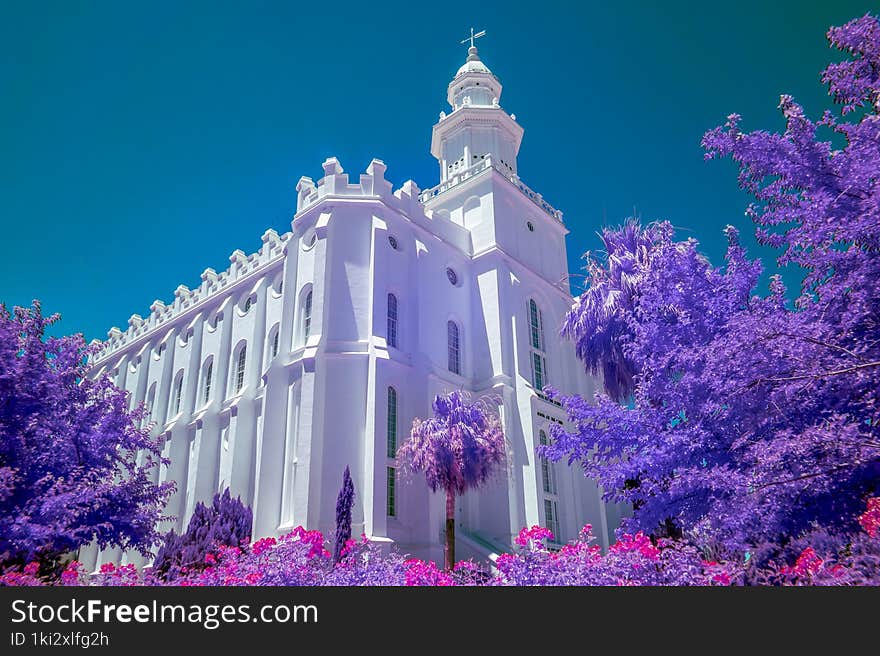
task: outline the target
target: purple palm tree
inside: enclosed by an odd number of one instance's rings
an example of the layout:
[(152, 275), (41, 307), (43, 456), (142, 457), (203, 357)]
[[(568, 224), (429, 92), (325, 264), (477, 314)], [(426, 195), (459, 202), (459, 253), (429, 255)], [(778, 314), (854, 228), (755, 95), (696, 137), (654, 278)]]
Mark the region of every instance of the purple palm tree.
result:
[(451, 571), (455, 563), (454, 542), (455, 497), (470, 489), (478, 488), (488, 480), (505, 458), (505, 440), (499, 420), (489, 411), (485, 402), (470, 402), (459, 390), (446, 395), (437, 395), (432, 405), (434, 416), (424, 420), (415, 418), (410, 437), (398, 451), (398, 459), (403, 467), (411, 471), (424, 472), (428, 485), (432, 491), (444, 490), (446, 494), (446, 528), (445, 567)]
[(630, 330), (626, 320), (627, 315), (633, 310), (639, 285), (648, 271), (654, 244), (659, 241), (668, 240), (671, 234), (671, 227), (665, 223), (656, 223), (643, 228), (636, 219), (631, 219), (618, 229), (605, 228), (600, 235), (606, 251), (598, 256), (589, 253), (585, 254), (588, 288), (578, 298), (563, 322), (561, 334), (575, 342), (577, 356), (585, 365), (589, 373), (603, 375), (605, 391), (616, 400), (623, 400), (634, 392), (634, 378), (638, 372), (633, 362), (626, 356), (624, 346)]

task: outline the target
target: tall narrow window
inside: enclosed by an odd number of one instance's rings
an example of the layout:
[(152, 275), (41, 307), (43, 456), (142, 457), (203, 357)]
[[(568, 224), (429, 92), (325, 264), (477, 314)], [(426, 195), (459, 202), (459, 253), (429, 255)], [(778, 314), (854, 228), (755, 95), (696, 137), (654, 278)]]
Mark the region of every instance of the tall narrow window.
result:
[(387, 340), (388, 346), (394, 347), (398, 346), (397, 334), (398, 326), (398, 304), (397, 297), (390, 292), (387, 297)]
[(184, 377), (183, 370), (180, 370), (175, 380), (173, 410), (174, 414), (180, 413), (183, 387), (183, 379)]
[(540, 351), (544, 351), (544, 345), (543, 326), (542, 315), (534, 299), (529, 299), (529, 313), (531, 340), (532, 347)]
[(397, 451), (397, 393), (395, 388), (389, 386), (387, 392), (387, 456), (395, 459)]
[(529, 334), (531, 351), (530, 356), (530, 362), (532, 370), (532, 382), (536, 390), (542, 390), (547, 383), (547, 370), (542, 313), (533, 299), (529, 299), (528, 304)]
[(239, 352), (236, 369), (235, 380), (235, 392), (238, 393), (243, 388), (244, 382), (246, 359), (247, 355), (246, 352), (246, 344), (241, 347)]
[(310, 288), (303, 299), (302, 312), (302, 340), (304, 344), (307, 341), (310, 334), (312, 315), (312, 291)]
[[(545, 527), (551, 530), (554, 536), (554, 542), (562, 544), (558, 511), (558, 494), (555, 468), (553, 463), (546, 458), (541, 456), (541, 471), (545, 521)], [(539, 432), (539, 444), (547, 447), (550, 443), (546, 431), (542, 429)]]
[(448, 348), (448, 370), (456, 374), (461, 374), (460, 346), (460, 331), (458, 326), (454, 321), (450, 320), (447, 324)]
[(203, 402), (206, 403), (210, 400), (212, 382), (213, 364), (213, 359), (207, 365), (205, 370), (204, 379)]
[[(553, 465), (546, 457), (541, 457), (541, 466), (543, 489), (545, 493), (552, 494), (557, 494), (555, 473)], [(539, 430), (539, 440), (541, 445), (546, 446), (550, 444), (545, 430)]]
[(149, 391), (147, 395), (146, 408), (148, 414), (147, 417), (147, 421), (151, 422), (153, 418), (156, 392), (156, 383), (154, 382), (150, 387)]
[(532, 354), (533, 378), (534, 387), (539, 390), (543, 389), (545, 382), (545, 357), (535, 351)]
[(271, 357), (273, 358), (277, 356), (279, 348), (279, 339), (280, 329), (275, 331), (272, 343), (271, 350)]
[(559, 543), (561, 540), (559, 525), (558, 510), (557, 502), (550, 499), (544, 499), (544, 505), (546, 528), (550, 529), (554, 537), (553, 541)]
[(392, 517), (396, 515), (396, 470), (392, 467), (387, 467), (387, 515)]

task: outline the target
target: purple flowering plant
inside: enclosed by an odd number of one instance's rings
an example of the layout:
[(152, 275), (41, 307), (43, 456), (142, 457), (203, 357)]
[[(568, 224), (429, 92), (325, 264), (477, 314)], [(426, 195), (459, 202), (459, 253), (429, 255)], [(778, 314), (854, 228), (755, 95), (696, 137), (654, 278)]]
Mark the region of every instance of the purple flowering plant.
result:
[[(877, 413), (880, 384), (880, 129), (880, 22), (869, 14), (828, 32), (829, 43), (851, 55), (849, 60), (829, 66), (822, 75), (833, 100), (843, 106), (840, 119), (828, 111), (813, 122), (789, 95), (779, 105), (787, 125), (784, 133), (742, 132), (737, 114), (702, 138), (707, 159), (731, 157), (739, 168), (739, 184), (756, 199), (746, 211), (757, 225), (758, 240), (782, 250), (777, 263), (802, 267), (805, 279), (793, 304), (778, 276), (772, 277), (767, 295), (756, 294), (761, 265), (747, 256), (733, 227), (726, 229), (729, 244), (723, 267), (712, 266), (693, 239), (676, 241), (668, 222), (604, 230), (605, 255), (588, 255), (589, 289), (577, 300), (561, 331), (576, 344), (577, 355), (589, 370), (603, 374), (606, 392), (594, 400), (563, 396), (571, 426), (553, 430), (553, 444), (543, 450), (548, 457), (581, 463), (585, 474), (599, 481), (609, 500), (633, 507), (623, 529), (663, 537), (684, 537), (707, 551), (738, 559), (748, 554), (767, 560), (799, 548), (799, 539), (820, 530), (830, 546), (842, 547), (859, 534), (858, 513), (880, 489), (880, 417)], [(823, 129), (833, 134), (840, 147), (822, 139)]]
[(162, 539), (159, 530), (163, 506), (173, 490), (173, 483), (154, 484), (152, 474), (162, 461), (161, 445), (149, 435), (144, 406), (130, 407), (130, 394), (114, 386), (106, 374), (93, 379), (86, 376), (88, 349), (81, 335), (48, 338), (45, 333), (59, 316), (44, 317), (38, 300), (30, 308), (16, 307), (12, 312), (0, 304), (0, 566), (7, 567), (36, 563), (43, 575), (56, 571), (63, 559), (92, 542), (101, 547), (134, 548), (145, 554)]
[(450, 572), (454, 567), (454, 527), (455, 497), (486, 483), (505, 460), (505, 438), (497, 417), (489, 410), (487, 401), (470, 401), (460, 390), (444, 395), (438, 395), (433, 402), (433, 416), (424, 420), (418, 418), (414, 420), (410, 437), (398, 450), (398, 460), (405, 470), (424, 473), (428, 485), (433, 492), (442, 491), (446, 493), (446, 524), (445, 569)]

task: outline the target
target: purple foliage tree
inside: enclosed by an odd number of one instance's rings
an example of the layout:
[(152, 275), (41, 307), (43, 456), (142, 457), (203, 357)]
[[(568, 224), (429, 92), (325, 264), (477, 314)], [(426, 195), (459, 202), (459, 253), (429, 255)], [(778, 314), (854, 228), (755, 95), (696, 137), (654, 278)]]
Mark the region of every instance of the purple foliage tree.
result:
[(210, 507), (201, 502), (197, 503), (185, 532), (178, 534), (173, 530), (166, 535), (165, 542), (158, 552), (153, 564), (153, 572), (161, 578), (170, 580), (188, 572), (198, 571), (206, 566), (206, 555), (214, 553), (220, 546), (237, 547), (249, 543), (252, 526), (252, 511), (238, 498), (232, 499), (228, 488), (221, 494), (215, 494)]
[(346, 466), (343, 477), (343, 483), (337, 498), (336, 511), (336, 525), (334, 549), (334, 562), (338, 563), (341, 559), (343, 550), (346, 544), (351, 537), (352, 514), (351, 512), (355, 496), (354, 486), (350, 474), (349, 466)]
[(130, 394), (115, 387), (106, 375), (93, 379), (86, 377), (88, 350), (81, 335), (45, 338), (45, 330), (58, 319), (58, 315), (43, 317), (38, 300), (29, 308), (16, 307), (12, 313), (0, 304), (0, 566), (38, 560), (47, 575), (62, 555), (94, 541), (101, 547), (137, 548), (145, 553), (160, 539), (156, 527), (173, 484), (154, 485), (150, 471), (160, 463), (160, 445), (149, 437), (149, 429), (140, 427), (145, 415), (142, 405), (129, 411)]
[(489, 412), (485, 403), (468, 401), (459, 390), (445, 395), (437, 395), (433, 403), (433, 417), (424, 420), (415, 418), (410, 437), (398, 451), (398, 459), (404, 468), (413, 471), (424, 472), (428, 485), (434, 492), (441, 490), (446, 492), (446, 522), (445, 567), (451, 572), (455, 563), (454, 543), (455, 539), (455, 497), (484, 484), (505, 459), (505, 439), (498, 419)]
[(643, 230), (634, 218), (618, 230), (604, 230), (600, 235), (603, 241), (605, 257), (599, 260), (590, 253), (585, 254), (588, 288), (577, 300), (576, 310), (568, 313), (563, 323), (562, 334), (575, 342), (577, 357), (583, 361), (589, 373), (602, 375), (606, 391), (614, 400), (622, 400), (634, 393), (635, 362), (624, 354), (624, 336), (628, 335), (627, 318), (633, 311), (638, 287), (645, 273), (654, 243), (669, 226), (653, 225)]
[[(820, 525), (841, 543), (858, 532), (857, 511), (880, 487), (880, 418), (877, 413), (880, 384), (880, 126), (880, 25), (875, 17), (866, 16), (829, 32), (830, 43), (852, 54), (853, 60), (829, 66), (822, 76), (846, 115), (859, 108), (857, 123), (840, 122), (828, 111), (814, 124), (790, 97), (782, 96), (785, 133), (740, 132), (738, 115), (703, 137), (708, 158), (730, 156), (740, 165), (740, 185), (757, 198), (747, 211), (757, 224), (759, 241), (784, 249), (778, 264), (796, 263), (807, 271), (796, 305), (790, 308), (780, 278), (772, 278), (769, 296), (752, 296), (760, 274), (760, 265), (747, 259), (732, 227), (727, 229), (729, 245), (724, 269), (712, 267), (693, 241), (674, 242), (669, 224), (606, 231), (607, 258), (590, 257), (588, 268), (598, 284), (575, 304), (563, 331), (576, 341), (578, 354), (593, 371), (614, 362), (608, 392), (594, 407), (576, 396), (564, 400), (574, 429), (556, 432), (548, 456), (582, 461), (587, 474), (599, 480), (610, 499), (634, 504), (627, 531), (685, 531), (702, 545), (741, 550), (768, 543), (774, 550)], [(841, 149), (819, 139), (820, 126), (837, 135)], [(626, 406), (616, 403), (631, 389), (633, 398)]]

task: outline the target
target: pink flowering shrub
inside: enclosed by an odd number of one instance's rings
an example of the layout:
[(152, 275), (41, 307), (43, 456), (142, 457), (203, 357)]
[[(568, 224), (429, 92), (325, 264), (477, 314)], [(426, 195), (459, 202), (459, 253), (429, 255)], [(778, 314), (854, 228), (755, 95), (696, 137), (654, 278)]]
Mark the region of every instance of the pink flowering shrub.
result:
[(866, 512), (859, 516), (859, 523), (867, 534), (872, 538), (877, 537), (880, 530), (880, 497), (868, 499)]
[(453, 576), (447, 572), (438, 569), (434, 561), (426, 562), (416, 559), (409, 559), (404, 563), (408, 568), (405, 573), (405, 585), (410, 586), (450, 586), (454, 585)]
[(44, 584), (42, 580), (38, 577), (39, 567), (39, 563), (33, 561), (21, 568), (10, 568), (0, 574), (0, 586), (39, 586)]
[(514, 542), (520, 547), (518, 553), (504, 554), (497, 559), (496, 564), (499, 574), (492, 582), (497, 585), (599, 585), (609, 586), (630, 585), (729, 585), (741, 579), (740, 567), (704, 561), (696, 548), (671, 540), (659, 540), (656, 544), (642, 532), (633, 535), (623, 534), (604, 556), (592, 533), (592, 526), (586, 525), (577, 540), (556, 551), (549, 550), (542, 540), (552, 538), (552, 533), (540, 527), (524, 528)]
[(279, 538), (270, 537), (237, 546), (223, 546), (205, 556), (204, 567), (193, 569), (182, 568), (175, 578), (163, 581), (148, 568), (141, 572), (133, 565), (104, 564), (90, 577), (76, 560), (68, 564), (56, 582), (40, 578), (38, 563), (0, 573), (0, 585), (44, 585), (49, 584), (119, 586), (152, 585), (210, 586), (438, 586), (469, 585), (514, 586), (602, 586), (867, 585), (880, 585), (880, 532), (877, 525), (880, 497), (868, 500), (866, 512), (858, 518), (866, 532), (848, 543), (844, 549), (835, 551), (834, 540), (824, 540), (818, 533), (810, 537), (817, 546), (805, 546), (789, 564), (765, 563), (755, 565), (756, 558), (705, 559), (703, 551), (682, 540), (654, 539), (642, 532), (620, 535), (604, 554), (587, 524), (576, 540), (557, 549), (548, 547), (553, 532), (541, 526), (524, 527), (515, 538), (515, 552), (499, 555), (492, 571), (474, 561), (460, 561), (451, 572), (440, 569), (436, 564), (385, 551), (362, 535), (360, 540), (348, 539), (342, 548), (340, 561), (335, 564), (321, 532), (300, 527)]

